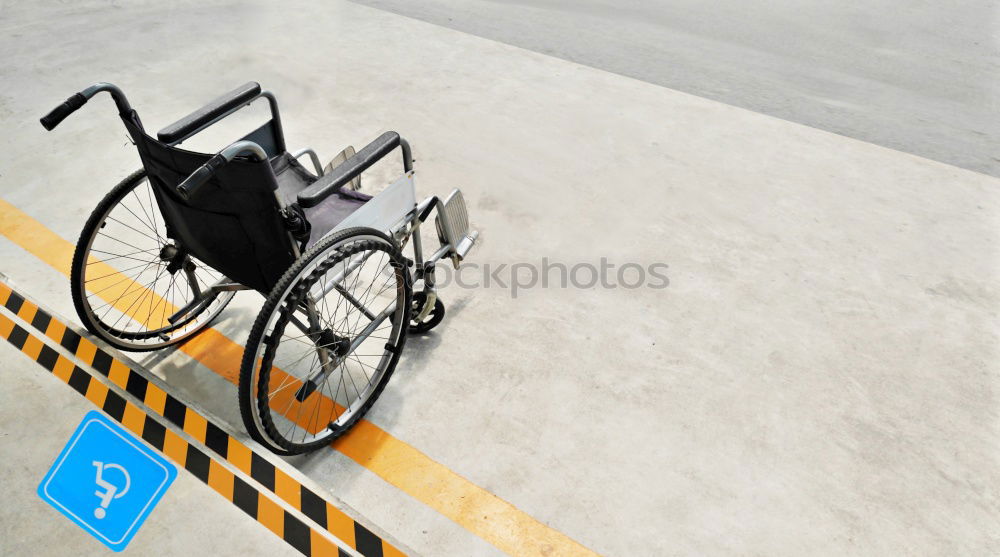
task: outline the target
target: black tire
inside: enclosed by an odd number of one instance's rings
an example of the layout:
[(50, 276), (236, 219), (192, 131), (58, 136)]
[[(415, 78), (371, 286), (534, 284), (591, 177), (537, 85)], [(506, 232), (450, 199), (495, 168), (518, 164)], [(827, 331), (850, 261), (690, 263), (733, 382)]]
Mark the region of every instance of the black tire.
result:
[[(443, 319), (445, 315), (445, 306), (439, 297), (437, 297), (432, 310), (423, 321), (418, 322), (411, 318), (409, 330), (409, 334), (421, 334), (429, 331), (438, 325)], [(411, 304), (413, 317), (416, 317), (421, 311), (426, 300), (426, 294), (423, 292), (415, 292)]]
[[(151, 351), (179, 343), (209, 326), (235, 295), (234, 291), (219, 293), (203, 302), (172, 324), (166, 318), (174, 312), (169, 309), (182, 307), (195, 298), (184, 271), (169, 272), (169, 263), (161, 257), (164, 246), (177, 244), (168, 239), (163, 220), (144, 170), (133, 173), (113, 188), (101, 201), (87, 220), (76, 246), (71, 267), (71, 293), (78, 316), (89, 331), (119, 349), (130, 351)], [(210, 284), (222, 276), (189, 255), (184, 261), (191, 264), (196, 282)], [(146, 283), (150, 274), (155, 274), (154, 281)], [(183, 284), (177, 280), (178, 274), (184, 275)], [(106, 302), (99, 307), (92, 304), (102, 300)], [(117, 248), (130, 253), (117, 253)], [(111, 231), (104, 232), (110, 223)]]
[[(351, 228), (332, 234), (308, 250), (288, 269), (270, 293), (251, 330), (245, 349), (240, 371), (239, 402), (244, 425), (252, 438), (280, 455), (300, 454), (324, 446), (345, 433), (367, 413), (384, 389), (392, 374), (405, 344), (412, 287), (406, 261), (396, 244), (384, 234), (369, 228)], [(338, 283), (345, 291), (369, 284), (362, 297), (355, 291), (348, 292), (363, 306), (380, 300), (391, 300), (380, 313), (392, 312), (379, 322), (344, 302), (348, 298), (334, 289), (313, 301), (313, 309), (323, 331), (306, 326), (307, 294), (314, 294), (339, 272), (345, 272), (358, 260), (359, 266)], [(385, 321), (391, 323), (380, 354), (358, 354), (359, 350), (378, 352), (383, 337), (373, 334), (383, 330)], [(345, 375), (349, 377), (358, 396), (352, 402)], [(338, 363), (325, 366), (319, 362), (323, 356)], [(365, 364), (361, 358), (377, 358), (377, 365)], [(373, 279), (362, 283), (360, 278), (367, 270)], [(376, 254), (380, 254), (375, 266), (365, 269)], [(338, 370), (339, 380), (335, 387), (329, 382)], [(377, 327), (366, 335), (361, 325)], [(373, 286), (384, 274), (385, 280), (373, 291)], [(344, 400), (341, 404), (341, 384), (344, 388)], [(357, 369), (364, 373), (367, 383), (358, 374)], [(331, 300), (336, 304), (331, 313)]]

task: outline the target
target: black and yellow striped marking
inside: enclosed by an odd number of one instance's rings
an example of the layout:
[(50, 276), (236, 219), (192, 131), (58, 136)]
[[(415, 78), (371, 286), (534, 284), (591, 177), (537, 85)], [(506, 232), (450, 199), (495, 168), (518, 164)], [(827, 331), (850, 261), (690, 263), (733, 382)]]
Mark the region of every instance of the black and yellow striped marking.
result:
[(300, 520), (221, 464), (216, 458), (193, 445), (55, 350), (50, 344), (56, 343), (143, 403), (154, 413), (166, 419), (267, 489), (338, 539), (365, 556), (400, 556), (404, 554), (244, 444), (85, 337), (80, 335), (4, 282), (0, 280), (0, 305), (36, 329), (39, 335), (27, 330), (0, 312), (0, 336), (103, 410), (107, 414), (194, 475), (306, 556), (344, 555), (343, 551), (313, 528)]

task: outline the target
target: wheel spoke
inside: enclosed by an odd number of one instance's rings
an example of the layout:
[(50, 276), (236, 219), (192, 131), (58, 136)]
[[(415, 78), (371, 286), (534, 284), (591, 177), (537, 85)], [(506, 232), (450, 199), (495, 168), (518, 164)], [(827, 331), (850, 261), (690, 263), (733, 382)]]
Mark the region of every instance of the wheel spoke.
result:
[[(367, 401), (377, 391), (396, 361), (387, 343), (398, 343), (409, 308), (404, 305), (406, 288), (400, 257), (385, 244), (370, 242), (337, 245), (331, 241), (323, 251), (317, 251), (309, 261), (298, 261), (293, 286), (286, 286), (289, 298), (268, 303), (282, 317), (274, 318), (252, 338), (261, 365), (255, 367), (258, 402), (251, 405), (262, 424), (273, 424), (268, 437), (286, 449), (297, 451), (322, 443), (342, 433), (370, 405)], [(299, 330), (308, 321), (303, 317), (297, 326), (291, 326), (291, 315), (299, 316), (305, 305), (303, 295), (326, 292), (310, 303), (314, 313), (308, 322), (317, 324), (320, 330)], [(329, 364), (321, 364), (320, 350), (328, 350)], [(257, 427), (254, 420), (245, 416), (248, 427)], [(339, 277), (337, 287), (329, 288), (334, 277)], [(263, 338), (274, 339), (263, 345)]]
[[(186, 306), (194, 297), (194, 292), (186, 282), (166, 270), (167, 262), (159, 258), (163, 247), (171, 244), (158, 214), (159, 208), (150, 184), (142, 173), (136, 173), (112, 190), (87, 222), (73, 265), (73, 291), (82, 319), (106, 341), (119, 348), (130, 350), (149, 350), (175, 343), (195, 333), (209, 323), (232, 299), (234, 292), (223, 292), (210, 297), (172, 324), (166, 320), (172, 308)], [(197, 267), (195, 280), (215, 282), (214, 277), (223, 277), (193, 257), (189, 260)]]

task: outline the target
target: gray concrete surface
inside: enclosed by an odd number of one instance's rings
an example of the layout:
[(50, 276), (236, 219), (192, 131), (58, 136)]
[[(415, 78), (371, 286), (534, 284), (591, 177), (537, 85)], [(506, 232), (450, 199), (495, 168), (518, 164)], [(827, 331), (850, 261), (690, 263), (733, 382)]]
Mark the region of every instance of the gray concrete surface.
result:
[(486, 0), (354, 0), (364, 4), (719, 101), (1000, 177), (1000, 3), (993, 1), (908, 2), (897, 0), (845, 3), (814, 0), (700, 1), (522, 0), (508, 3)]
[[(120, 84), (153, 130), (235, 84), (254, 78), (278, 93), (291, 146), (312, 145), (325, 157), (394, 128), (413, 142), (421, 195), (463, 187), (482, 240), (471, 260), (494, 265), (524, 261), (668, 263), (668, 289), (534, 289), (514, 297), (500, 288), (443, 291), (450, 315), (431, 338), (410, 344), (394, 379), (369, 416), (373, 422), (456, 472), (599, 553), (610, 555), (663, 554), (991, 554), (1000, 552), (998, 382), (1000, 180), (987, 176), (350, 2), (314, 3), (292, 8), (264, 3), (149, 3), (127, 5), (12, 4), (4, 6), (0, 146), (0, 195), (72, 242), (99, 197), (138, 164), (108, 101), (94, 102), (53, 133), (43, 132), (36, 118), (70, 93), (98, 79)], [(340, 455), (327, 453), (297, 464), (354, 508), (424, 555), (495, 554), (495, 549)], [(0, 268), (61, 312), (72, 314), (66, 278), (1, 237)], [(235, 423), (235, 389), (178, 354), (162, 362), (164, 378)], [(220, 327), (241, 343), (260, 299), (243, 294)], [(9, 382), (0, 388), (13, 399), (31, 392)], [(248, 36), (268, 47), (252, 53), (242, 45)]]
[[(0, 341), (0, 368), (3, 379), (0, 396), (0, 474), (4, 479), (4, 504), (0, 506), (0, 554), (11, 556), (106, 556), (113, 552), (36, 496), (34, 491), (87, 412), (94, 408), (92, 404), (4, 341)], [(184, 470), (179, 470), (177, 478), (122, 554), (138, 556), (157, 555), (255, 555), (293, 556), (300, 554), (233, 505)]]

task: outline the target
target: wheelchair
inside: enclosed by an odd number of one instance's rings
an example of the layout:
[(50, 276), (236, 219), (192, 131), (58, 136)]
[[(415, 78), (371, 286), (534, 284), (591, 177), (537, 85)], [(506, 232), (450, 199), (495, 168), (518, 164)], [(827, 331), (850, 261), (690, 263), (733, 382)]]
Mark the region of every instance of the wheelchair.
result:
[[(206, 329), (240, 290), (255, 290), (266, 298), (244, 347), (239, 377), (239, 401), (242, 419), (251, 437), (279, 455), (300, 454), (326, 445), (349, 430), (373, 405), (397, 366), (408, 334), (425, 333), (440, 323), (446, 311), (435, 289), (435, 265), (447, 258), (457, 269), (479, 237), (470, 227), (465, 201), (458, 188), (444, 199), (432, 196), (417, 203), (410, 145), (395, 132), (386, 132), (356, 153), (350, 146), (324, 166), (311, 148), (287, 152), (276, 97), (252, 81), (218, 98), (150, 137), (122, 91), (110, 83), (97, 83), (75, 94), (40, 120), (48, 131), (100, 92), (110, 93), (143, 166), (112, 189), (89, 216), (77, 243), (72, 263), (71, 290), (77, 313), (88, 330), (111, 345), (126, 351), (151, 351), (179, 344)], [(263, 125), (214, 154), (196, 153), (177, 145), (259, 99), (266, 100), (271, 116)], [(403, 173), (374, 196), (360, 190), (361, 173), (397, 149), (401, 152)], [(419, 227), (434, 213), (439, 247), (425, 260)], [(412, 260), (402, 255), (407, 243), (412, 246)], [(299, 161), (308, 156), (312, 171)]]

